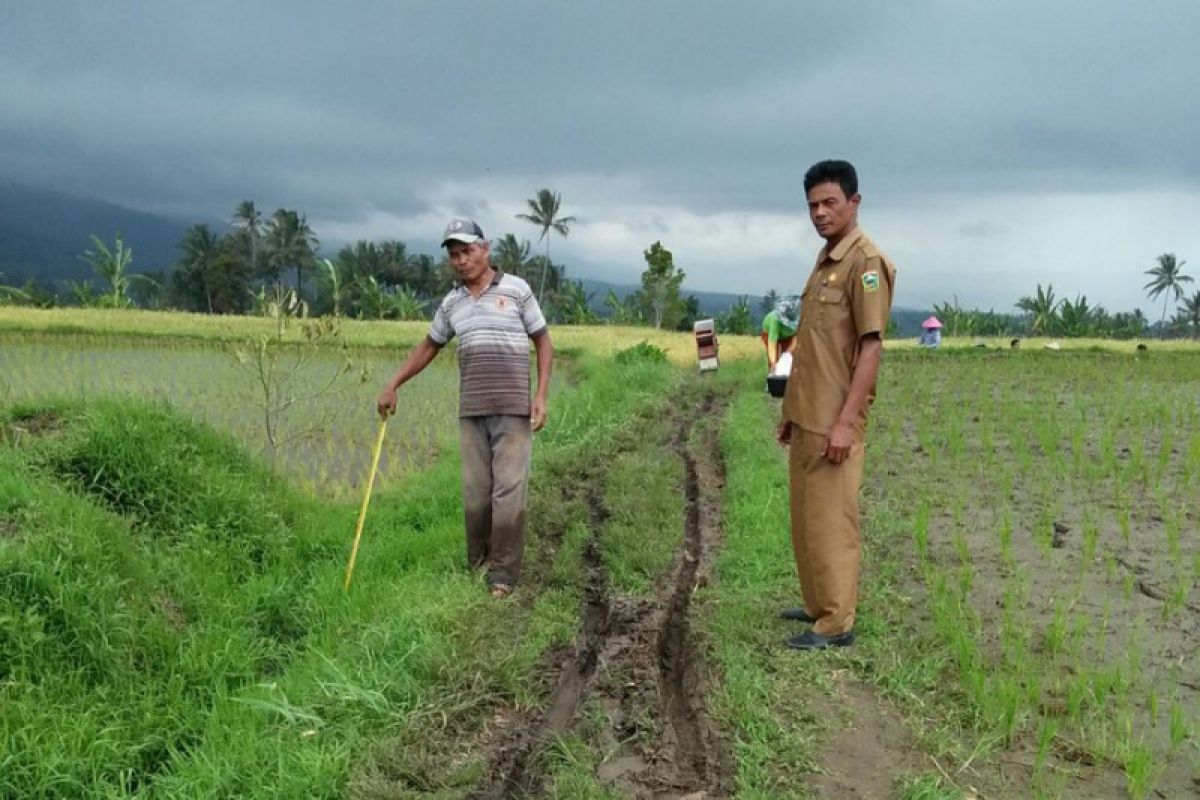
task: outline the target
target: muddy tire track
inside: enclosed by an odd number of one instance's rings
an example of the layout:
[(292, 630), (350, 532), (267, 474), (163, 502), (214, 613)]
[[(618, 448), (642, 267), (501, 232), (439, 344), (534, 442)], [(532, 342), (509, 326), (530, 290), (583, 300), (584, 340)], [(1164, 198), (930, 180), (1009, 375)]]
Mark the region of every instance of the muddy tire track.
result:
[(579, 710), (587, 701), (603, 709), (608, 722), (600, 743), (611, 756), (598, 769), (598, 779), (626, 795), (641, 798), (669, 798), (702, 793), (707, 799), (728, 796), (732, 790), (733, 760), (718, 727), (708, 718), (704, 698), (711, 678), (690, 623), (691, 601), (696, 588), (710, 580), (716, 555), (722, 543), (721, 500), (724, 478), (715, 420), (727, 403), (709, 390), (699, 401), (672, 412), (675, 434), (669, 446), (684, 468), (685, 513), (683, 534), (672, 566), (651, 598), (617, 595), (612, 591), (603, 557), (603, 535), (608, 516), (602, 492), (603, 472), (599, 467), (580, 472), (576, 486), (587, 508), (588, 538), (582, 552), (585, 574), (579, 634), (572, 650), (558, 653), (547, 670), (553, 687), (545, 711), (512, 727), (505, 740), (493, 744), (489, 775), (471, 797), (489, 800), (540, 796), (545, 789), (538, 758), (548, 742), (574, 729)]
[(496, 746), (486, 783), (469, 796), (477, 800), (497, 800), (535, 795), (541, 788), (542, 778), (535, 766), (536, 756), (549, 741), (569, 730), (586, 693), (612, 629), (612, 614), (608, 573), (602, 557), (599, 536), (608, 515), (593, 480), (584, 482), (588, 517), (589, 536), (583, 551), (586, 578), (579, 636), (573, 653), (560, 654), (558, 658), (557, 678), (544, 714), (531, 725), (519, 725), (512, 737)]
[[(707, 716), (704, 696), (708, 679), (700, 647), (691, 629), (690, 618), (691, 599), (696, 589), (710, 580), (717, 552), (723, 542), (721, 495), (725, 479), (715, 427), (706, 427), (694, 453), (682, 429), (674, 446), (684, 464), (686, 505), (684, 537), (665, 617), (658, 627), (658, 662), (663, 706), (670, 721), (672, 758), (676, 771), (674, 788), (689, 792), (702, 791), (713, 796), (729, 793), (732, 764), (728, 749), (717, 728)], [(711, 395), (705, 402), (698, 419), (710, 419), (717, 403)]]

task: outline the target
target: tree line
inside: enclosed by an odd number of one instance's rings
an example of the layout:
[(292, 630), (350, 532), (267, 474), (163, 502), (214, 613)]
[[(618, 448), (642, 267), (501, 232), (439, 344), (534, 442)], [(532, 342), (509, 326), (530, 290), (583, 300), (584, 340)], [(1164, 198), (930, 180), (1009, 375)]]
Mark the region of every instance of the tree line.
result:
[[(118, 232), (111, 246), (93, 234), (91, 247), (79, 257), (91, 265), (97, 281), (73, 281), (64, 297), (31, 279), (20, 288), (0, 285), (0, 302), (43, 306), (68, 305), (173, 309), (214, 314), (260, 314), (284, 304), (305, 315), (387, 320), (427, 320), (443, 295), (454, 285), (455, 277), (446, 256), (411, 252), (403, 240), (360, 241), (342, 247), (332, 259), (320, 256), (320, 239), (299, 210), (280, 208), (268, 217), (249, 199), (235, 205), (229, 232), (222, 233), (203, 223), (188, 227), (179, 244), (180, 256), (169, 272), (132, 273), (133, 254)], [(515, 217), (538, 228), (545, 252), (533, 253), (533, 243), (510, 232), (492, 241), (492, 261), (499, 269), (524, 279), (533, 287), (548, 319), (554, 323), (643, 325), (661, 329), (689, 330), (702, 313), (697, 297), (681, 293), (686, 273), (674, 263), (673, 253), (656, 240), (643, 254), (646, 264), (639, 289), (623, 297), (610, 290), (599, 304), (581, 281), (568, 279), (565, 266), (550, 260), (551, 234), (567, 237), (577, 217), (561, 214), (561, 195), (542, 188), (527, 200), (528, 211)], [(961, 308), (956, 300), (933, 305), (949, 336), (1037, 335), (1070, 337), (1135, 338), (1148, 334), (1200, 337), (1200, 291), (1186, 297), (1183, 287), (1193, 279), (1182, 272), (1186, 262), (1169, 253), (1158, 256), (1144, 288), (1151, 300), (1164, 299), (1159, 322), (1152, 324), (1141, 311), (1111, 313), (1080, 295), (1073, 300), (1057, 296), (1051, 284), (1017, 300), (1019, 314)], [(752, 309), (749, 295), (742, 295), (716, 319), (719, 333), (756, 334), (759, 321), (781, 297), (773, 288)], [(1178, 303), (1170, 320), (1166, 316), (1171, 299)]]
[[(991, 336), (1024, 335), (1129, 339), (1150, 335), (1200, 338), (1200, 290), (1188, 297), (1184, 287), (1193, 280), (1183, 272), (1184, 262), (1171, 253), (1158, 255), (1155, 265), (1144, 273), (1151, 277), (1143, 288), (1150, 300), (1156, 302), (1161, 296), (1163, 303), (1159, 320), (1153, 323), (1139, 308), (1129, 312), (1110, 312), (1098, 304), (1091, 304), (1083, 294), (1072, 299), (1056, 296), (1053, 284), (1037, 285), (1034, 293), (1017, 299), (1015, 306), (1021, 313), (1001, 313), (993, 310), (961, 309), (956, 300), (935, 305), (933, 311), (943, 324), (943, 332), (951, 336)], [(1176, 302), (1173, 316), (1168, 318), (1169, 303)]]

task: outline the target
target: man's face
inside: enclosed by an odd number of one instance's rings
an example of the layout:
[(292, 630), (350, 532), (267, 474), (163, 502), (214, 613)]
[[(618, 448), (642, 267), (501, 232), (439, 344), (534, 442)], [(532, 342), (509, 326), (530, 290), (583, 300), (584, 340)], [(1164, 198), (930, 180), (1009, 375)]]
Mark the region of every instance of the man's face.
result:
[(487, 271), (489, 267), (489, 244), (483, 239), (470, 244), (455, 241), (451, 241), (447, 246), (448, 259), (461, 281), (468, 284), (478, 281)]
[(839, 239), (852, 228), (856, 221), (857, 211), (861, 198), (858, 193), (847, 199), (841, 186), (835, 182), (824, 182), (815, 186), (808, 192), (807, 197), (810, 218), (818, 234), (825, 239)]

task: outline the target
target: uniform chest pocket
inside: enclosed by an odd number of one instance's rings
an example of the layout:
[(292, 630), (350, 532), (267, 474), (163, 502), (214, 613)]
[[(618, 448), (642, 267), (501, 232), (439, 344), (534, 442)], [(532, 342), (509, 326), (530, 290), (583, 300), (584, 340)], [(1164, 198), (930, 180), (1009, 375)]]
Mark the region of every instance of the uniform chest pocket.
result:
[(815, 304), (816, 316), (816, 323), (822, 327), (839, 324), (847, 318), (849, 311), (849, 305), (847, 293), (842, 287), (823, 286), (816, 290)]

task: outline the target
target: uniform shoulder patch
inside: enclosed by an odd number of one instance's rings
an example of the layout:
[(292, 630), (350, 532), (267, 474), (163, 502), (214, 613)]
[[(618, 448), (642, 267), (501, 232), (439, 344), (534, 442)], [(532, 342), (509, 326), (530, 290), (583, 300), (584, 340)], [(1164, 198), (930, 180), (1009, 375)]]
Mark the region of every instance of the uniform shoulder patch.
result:
[(863, 288), (865, 292), (874, 292), (878, 290), (879, 286), (879, 273), (875, 269), (862, 273), (861, 279)]

